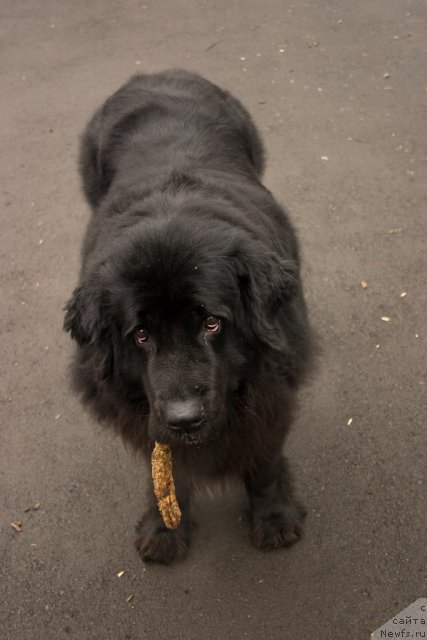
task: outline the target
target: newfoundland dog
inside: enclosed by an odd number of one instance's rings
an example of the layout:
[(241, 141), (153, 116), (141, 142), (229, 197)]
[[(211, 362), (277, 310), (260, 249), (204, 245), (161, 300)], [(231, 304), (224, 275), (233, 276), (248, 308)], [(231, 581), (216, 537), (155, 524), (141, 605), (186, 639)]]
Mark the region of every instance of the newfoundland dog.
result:
[(249, 114), (235, 97), (199, 76), (179, 69), (151, 75), (137, 75), (116, 92), (94, 115), (82, 137), (80, 163), (83, 189), (92, 211), (82, 250), (82, 267), (78, 285), (66, 306), (65, 327), (78, 344), (72, 367), (73, 386), (98, 419), (111, 427), (149, 460), (155, 441), (170, 445), (173, 457), (173, 473), (183, 520), (176, 530), (165, 528), (150, 484), (146, 509), (137, 528), (136, 545), (143, 559), (167, 563), (186, 554), (191, 530), (191, 500), (193, 489), (229, 478), (242, 479), (248, 495), (252, 543), (260, 549), (286, 547), (300, 539), (305, 511), (295, 498), (291, 478), (281, 447), (293, 418), (296, 392), (309, 369), (312, 339), (300, 280), (298, 242), (285, 212), (260, 181), (264, 165), (262, 142)]

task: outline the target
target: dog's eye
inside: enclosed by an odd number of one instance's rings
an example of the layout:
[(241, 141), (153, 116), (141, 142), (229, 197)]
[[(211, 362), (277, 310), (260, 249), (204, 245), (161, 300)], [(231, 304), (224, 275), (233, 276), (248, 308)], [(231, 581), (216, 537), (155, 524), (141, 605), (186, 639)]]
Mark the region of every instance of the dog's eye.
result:
[(206, 333), (217, 333), (220, 331), (221, 327), (221, 323), (220, 319), (214, 316), (211, 316), (206, 319), (204, 324)]
[(148, 339), (148, 334), (146, 330), (142, 328), (139, 328), (134, 331), (134, 337), (136, 345), (139, 346), (143, 345)]

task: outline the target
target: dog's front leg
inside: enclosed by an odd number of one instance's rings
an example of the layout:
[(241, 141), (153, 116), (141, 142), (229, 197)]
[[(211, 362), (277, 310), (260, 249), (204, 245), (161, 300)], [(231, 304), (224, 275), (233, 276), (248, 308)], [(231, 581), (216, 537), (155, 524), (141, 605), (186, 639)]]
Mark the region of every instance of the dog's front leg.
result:
[(135, 543), (136, 547), (144, 561), (153, 561), (168, 564), (185, 556), (188, 549), (191, 524), (190, 514), (191, 506), (191, 487), (181, 482), (175, 478), (175, 486), (177, 499), (181, 510), (181, 521), (177, 529), (168, 529), (165, 525), (159, 511), (156, 499), (151, 484), (147, 492), (147, 507), (141, 519), (136, 528), (137, 538)]
[(264, 462), (259, 465), (256, 472), (247, 472), (244, 479), (250, 503), (251, 531), (251, 539), (256, 548), (271, 549), (290, 546), (301, 537), (303, 520), (306, 514), (305, 509), (295, 500), (291, 478), (285, 458), (276, 458), (269, 463)]

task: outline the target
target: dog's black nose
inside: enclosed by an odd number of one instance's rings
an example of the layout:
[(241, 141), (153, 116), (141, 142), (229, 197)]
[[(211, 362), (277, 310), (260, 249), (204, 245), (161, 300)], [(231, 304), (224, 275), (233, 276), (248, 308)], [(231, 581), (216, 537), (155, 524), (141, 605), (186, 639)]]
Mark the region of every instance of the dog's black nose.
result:
[(203, 408), (198, 400), (187, 400), (183, 401), (171, 401), (167, 404), (166, 411), (166, 420), (170, 429), (177, 431), (195, 431), (201, 426), (203, 419)]

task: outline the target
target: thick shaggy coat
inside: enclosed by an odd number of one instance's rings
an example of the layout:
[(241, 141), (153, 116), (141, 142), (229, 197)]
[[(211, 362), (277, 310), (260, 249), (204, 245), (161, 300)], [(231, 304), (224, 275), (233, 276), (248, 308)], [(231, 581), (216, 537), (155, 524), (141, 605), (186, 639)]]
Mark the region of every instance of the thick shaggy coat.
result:
[(149, 458), (155, 440), (172, 445), (175, 481), (183, 518), (178, 530), (165, 529), (150, 487), (147, 508), (137, 528), (137, 546), (143, 558), (167, 563), (185, 553), (189, 540), (192, 487), (233, 476), (244, 481), (249, 496), (252, 542), (261, 549), (288, 546), (300, 537), (304, 510), (295, 500), (282, 446), (292, 420), (295, 394), (310, 366), (311, 336), (302, 290), (297, 239), (286, 214), (260, 180), (263, 168), (262, 142), (248, 113), (233, 96), (195, 74), (179, 70), (133, 77), (95, 113), (82, 139), (80, 166), (84, 192), (93, 211), (83, 245), (80, 281), (66, 307), (65, 328), (78, 343), (73, 363), (73, 385), (100, 421), (113, 427), (126, 441)]

